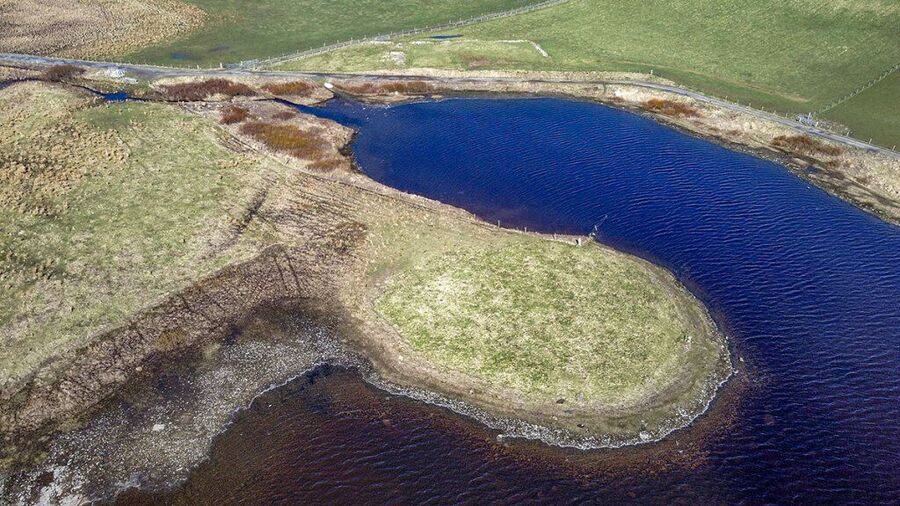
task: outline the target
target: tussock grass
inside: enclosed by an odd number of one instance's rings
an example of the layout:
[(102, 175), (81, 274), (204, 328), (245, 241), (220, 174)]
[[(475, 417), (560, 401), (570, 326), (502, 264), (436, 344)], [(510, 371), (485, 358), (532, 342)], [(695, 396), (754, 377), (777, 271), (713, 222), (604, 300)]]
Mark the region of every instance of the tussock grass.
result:
[(170, 40), (203, 23), (204, 13), (180, 0), (130, 0), (100, 1), (66, 0), (3, 0), (0, 4), (0, 52), (22, 53), (92, 59), (106, 59), (152, 44)]
[(115, 326), (159, 298), (256, 251), (248, 232), (227, 251), (212, 251), (209, 246), (229, 237), (231, 216), (239, 214), (264, 174), (278, 174), (280, 164), (245, 157), (219, 144), (218, 128), (213, 122), (197, 118), (169, 105), (135, 102), (97, 106), (79, 94), (42, 83), (17, 83), (0, 91), (0, 174), (11, 168), (16, 177), (0, 177), (0, 221), (14, 233), (0, 235), (0, 387), (39, 364)]
[(160, 86), (166, 97), (172, 100), (183, 101), (200, 101), (218, 95), (223, 95), (228, 97), (245, 96), (254, 96), (258, 93), (249, 86), (245, 84), (219, 78), (215, 78), (202, 81), (173, 84)]

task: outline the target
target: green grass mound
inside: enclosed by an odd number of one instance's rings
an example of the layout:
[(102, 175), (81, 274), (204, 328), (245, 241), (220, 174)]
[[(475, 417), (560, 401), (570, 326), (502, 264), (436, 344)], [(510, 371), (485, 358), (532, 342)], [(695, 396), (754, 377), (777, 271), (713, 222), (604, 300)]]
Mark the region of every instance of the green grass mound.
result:
[(719, 352), (713, 341), (696, 337), (710, 330), (698, 303), (665, 272), (635, 258), (592, 245), (577, 247), (566, 243), (529, 238), (498, 247), (465, 249), (436, 256), (391, 278), (375, 307), (401, 334), (411, 347), (435, 366), (468, 375), (494, 388), (510, 390), (537, 401), (554, 401), (560, 397), (580, 404), (614, 406), (633, 405), (660, 391), (695, 363), (708, 364), (716, 362)]

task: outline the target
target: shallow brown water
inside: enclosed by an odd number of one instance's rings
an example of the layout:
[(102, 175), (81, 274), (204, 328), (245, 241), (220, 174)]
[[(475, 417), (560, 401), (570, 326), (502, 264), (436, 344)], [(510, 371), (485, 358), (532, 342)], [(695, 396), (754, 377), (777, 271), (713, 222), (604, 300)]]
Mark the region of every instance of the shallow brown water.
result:
[(604, 500), (651, 500), (655, 503), (670, 503), (684, 497), (705, 497), (712, 503), (722, 499), (723, 490), (705, 491), (702, 484), (710, 481), (703, 470), (706, 459), (705, 440), (723, 436), (738, 407), (737, 385), (730, 386), (718, 401), (716, 408), (690, 431), (684, 431), (660, 444), (620, 450), (590, 451), (565, 450), (525, 441), (505, 441), (479, 423), (446, 410), (398, 396), (389, 395), (362, 381), (355, 371), (325, 366), (258, 398), (215, 443), (210, 460), (198, 467), (183, 486), (164, 492), (129, 490), (118, 497), (118, 505), (166, 504), (345, 504), (590, 502), (601, 490)]

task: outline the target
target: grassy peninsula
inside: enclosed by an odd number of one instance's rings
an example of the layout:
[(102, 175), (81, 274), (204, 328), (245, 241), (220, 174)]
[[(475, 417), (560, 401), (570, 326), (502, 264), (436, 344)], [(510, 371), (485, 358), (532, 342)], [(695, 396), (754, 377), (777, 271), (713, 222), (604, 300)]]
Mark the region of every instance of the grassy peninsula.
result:
[(562, 400), (575, 405), (630, 405), (644, 399), (648, 391), (662, 390), (690, 363), (702, 371), (706, 360), (720, 353), (713, 342), (703, 337), (694, 342), (694, 334), (712, 332), (691, 308), (693, 301), (659, 270), (633, 258), (592, 244), (580, 248), (569, 242), (540, 241), (524, 237), (485, 246), (451, 250), (419, 264), (393, 277), (376, 303), (377, 310), (394, 325), (417, 353), (436, 366), (465, 373), (492, 387), (512, 391), (533, 401)]
[(644, 430), (657, 435), (687, 423), (702, 409), (728, 370), (725, 345), (700, 304), (666, 271), (634, 257), (596, 245), (500, 229), (459, 210), (387, 188), (354, 171), (339, 152), (352, 137), (348, 129), (265, 100), (251, 100), (269, 89), (322, 93), (315, 83), (267, 84), (156, 84), (159, 93), (241, 89), (232, 102), (220, 94), (177, 105), (151, 102), (106, 103), (65, 85), (25, 81), (0, 89), (0, 126), (12, 134), (3, 138), (3, 171), (15, 175), (3, 181), (2, 287), (0, 431), (7, 436), (62, 422), (81, 413), (141, 373), (144, 365), (228, 337), (229, 325), (267, 303), (314, 305), (340, 326), (388, 380), (411, 386), (424, 386), (503, 415), (623, 441)]

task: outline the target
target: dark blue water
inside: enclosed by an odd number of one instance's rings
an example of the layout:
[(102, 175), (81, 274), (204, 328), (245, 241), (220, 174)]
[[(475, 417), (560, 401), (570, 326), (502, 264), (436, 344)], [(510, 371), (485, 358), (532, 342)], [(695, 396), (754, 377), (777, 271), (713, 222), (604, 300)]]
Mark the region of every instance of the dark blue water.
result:
[[(745, 361), (743, 389), (727, 389), (707, 417), (661, 444), (627, 451), (578, 454), (559, 450), (512, 450), (436, 410), (382, 395), (348, 380), (324, 379), (317, 390), (295, 385), (302, 393), (287, 392), (261, 400), (217, 446), (212, 459), (178, 495), (182, 502), (217, 494), (225, 500), (384, 503), (497, 503), (884, 504), (900, 504), (900, 229), (861, 211), (798, 178), (782, 166), (690, 137), (641, 117), (594, 104), (556, 99), (456, 99), (383, 108), (335, 100), (323, 114), (346, 121), (360, 130), (353, 149), (363, 171), (383, 183), (469, 209), (487, 219), (515, 227), (585, 234), (595, 230), (602, 241), (666, 265), (707, 303)], [(713, 436), (691, 437), (718, 418), (730, 418)], [(234, 487), (222, 481), (223, 472), (248, 477)], [(667, 466), (669, 459), (690, 454), (691, 463)]]
[[(335, 102), (330, 109), (363, 121), (353, 150), (363, 171), (382, 183), (471, 210), (489, 221), (547, 231), (589, 233), (596, 227), (602, 241), (667, 265), (709, 305), (743, 354), (766, 375), (767, 389), (732, 436), (713, 452), (725, 486), (742, 491), (748, 501), (826, 500), (900, 501), (900, 229), (859, 210), (800, 179), (780, 165), (726, 149), (625, 112), (583, 102), (548, 99), (457, 99), (384, 108), (365, 108), (349, 102)], [(774, 418), (772, 426), (763, 423), (764, 413)]]
[(104, 100), (111, 102), (123, 102), (130, 99), (129, 95), (125, 92), (114, 92), (110, 93), (100, 93)]

